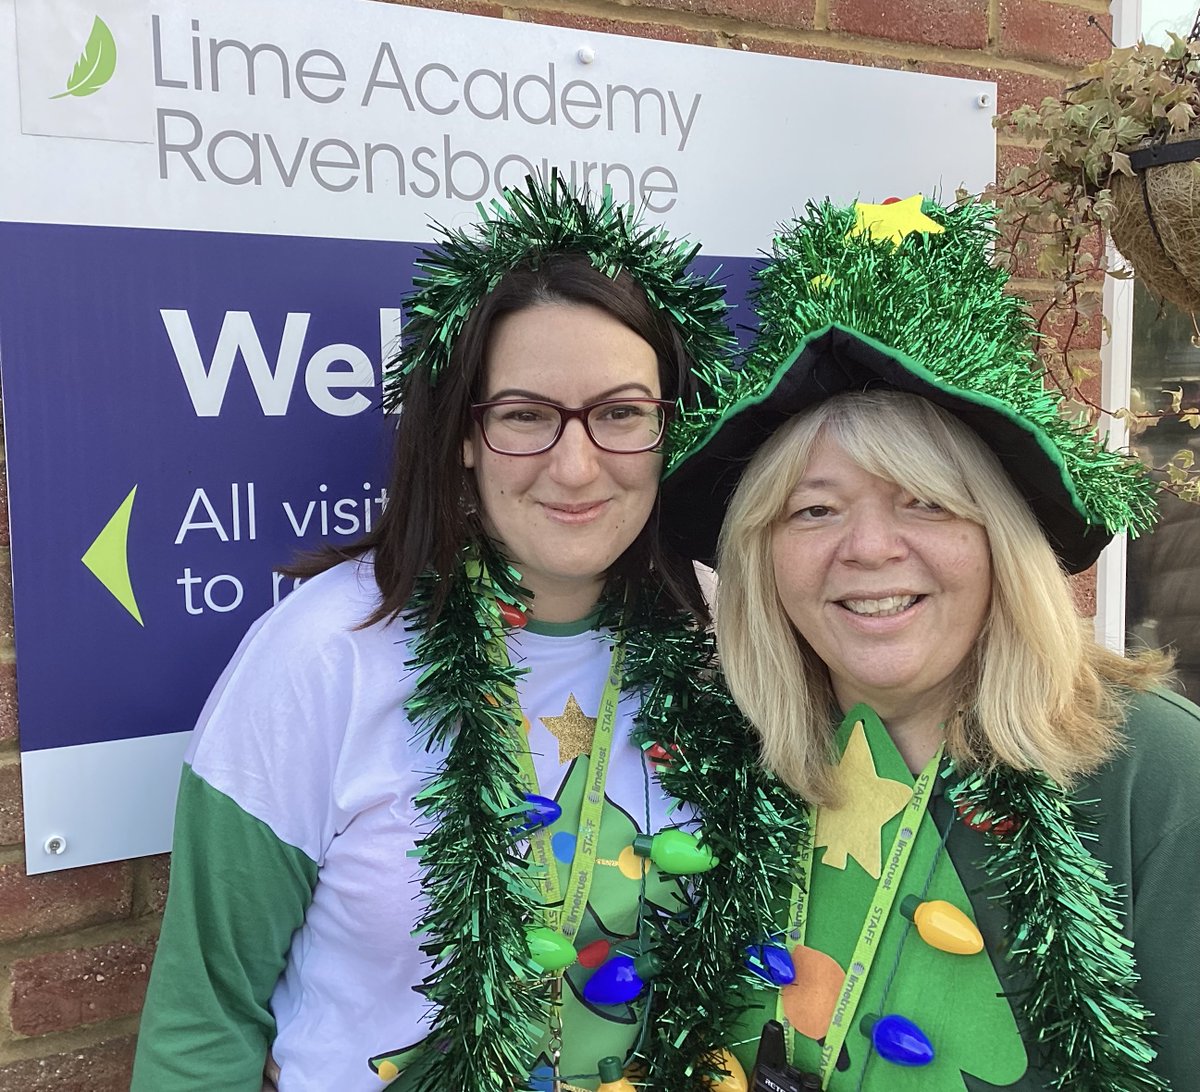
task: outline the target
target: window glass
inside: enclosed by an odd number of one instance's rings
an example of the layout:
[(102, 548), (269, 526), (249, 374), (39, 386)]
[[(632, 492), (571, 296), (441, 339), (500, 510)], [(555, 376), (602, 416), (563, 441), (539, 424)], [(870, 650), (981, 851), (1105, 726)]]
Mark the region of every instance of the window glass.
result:
[(1140, 36), (1150, 44), (1166, 45), (1168, 38), (1168, 32), (1172, 32), (1186, 38), (1190, 32), (1196, 15), (1196, 5), (1190, 2), (1182, 3), (1178, 0), (1141, 0)]
[[(1177, 686), (1193, 700), (1200, 698), (1200, 505), (1184, 502), (1167, 493), (1160, 495), (1160, 522), (1154, 531), (1129, 542), (1127, 555), (1126, 648), (1170, 646), (1177, 652)], [(1200, 431), (1191, 428), (1173, 408), (1174, 392), (1182, 392), (1181, 408), (1200, 406), (1200, 346), (1190, 316), (1168, 305), (1160, 309), (1158, 302), (1138, 283), (1134, 295), (1131, 409), (1161, 416), (1153, 426), (1135, 430), (1132, 442), (1142, 459), (1161, 467), (1182, 449), (1193, 451), (1200, 466)]]
[[(1176, 654), (1176, 687), (1194, 700), (1200, 700), (1200, 507), (1164, 493), (1160, 498), (1160, 521), (1154, 532), (1129, 542), (1127, 555), (1126, 648), (1172, 647)], [(1200, 340), (1192, 318), (1171, 305), (1158, 303), (1139, 282), (1134, 288), (1132, 362), (1130, 408), (1148, 414), (1162, 414), (1156, 425), (1134, 429), (1131, 441), (1142, 458), (1160, 467), (1182, 449), (1193, 451), (1200, 465), (1200, 431), (1191, 428), (1172, 407), (1186, 408), (1200, 406)], [(1166, 44), (1168, 31), (1188, 37), (1197, 14), (1194, 0), (1142, 0), (1141, 34), (1149, 43)], [(1170, 392), (1181, 392), (1177, 403)]]

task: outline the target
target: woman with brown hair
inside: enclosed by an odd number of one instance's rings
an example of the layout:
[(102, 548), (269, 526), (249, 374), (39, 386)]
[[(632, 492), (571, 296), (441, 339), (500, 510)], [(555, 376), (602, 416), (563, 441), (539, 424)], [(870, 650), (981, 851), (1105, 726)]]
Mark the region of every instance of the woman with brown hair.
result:
[[(691, 564), (659, 538), (657, 490), (674, 411), (723, 370), (730, 342), (720, 290), (687, 270), (697, 249), (643, 225), (611, 200), (578, 199), (555, 181), (508, 194), (473, 229), (449, 232), (421, 257), (400, 353), (387, 381), (390, 403), (400, 410), (389, 504), (379, 526), (352, 549), (328, 551), (306, 569), (311, 578), (254, 626), (212, 694), (187, 754), (177, 814), (171, 888), (142, 1024), (134, 1077), (137, 1092), (258, 1092), (269, 1049), (279, 1092), (398, 1088), (437, 1092), (594, 1089), (628, 1067), (661, 1092), (708, 1088), (738, 1066), (724, 1050), (739, 1014), (732, 985), (768, 914), (760, 858), (779, 860), (767, 878), (786, 874), (782, 792), (757, 766), (739, 714), (713, 678), (713, 653)], [(679, 749), (722, 754), (721, 777), (669, 768)]]

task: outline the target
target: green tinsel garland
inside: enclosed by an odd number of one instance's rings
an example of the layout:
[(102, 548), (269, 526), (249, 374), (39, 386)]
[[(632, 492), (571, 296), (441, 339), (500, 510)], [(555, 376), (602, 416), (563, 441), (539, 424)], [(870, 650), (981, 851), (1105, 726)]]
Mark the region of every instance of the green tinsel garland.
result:
[[(502, 629), (496, 600), (518, 603), (518, 574), (485, 543), (480, 554), (467, 550), (441, 614), (430, 624), (431, 577), (420, 582), (405, 620), (420, 634), (409, 666), (421, 673), (407, 708), (426, 749), (449, 747), (443, 765), (415, 800), (433, 831), (419, 843), (426, 907), (417, 928), (434, 968), (422, 985), (436, 1009), (431, 1034), (406, 1071), (406, 1084), (432, 1092), (496, 1092), (525, 1086), (548, 1016), (543, 976), (529, 961), (524, 929), (539, 916), (540, 899), (529, 878), (529, 863), (516, 854), (512, 817), (523, 809), (524, 791), (514, 757), (514, 712), (506, 699), (521, 671), (489, 659), (489, 643)], [(679, 755), (658, 773), (665, 792), (698, 811), (701, 836), (720, 858), (716, 868), (691, 880), (689, 913), (652, 919), (666, 967), (653, 981), (651, 1032), (644, 1049), (646, 1092), (704, 1092), (746, 1006), (736, 986), (765, 988), (741, 967), (745, 946), (769, 936), (772, 908), (790, 883), (795, 844), (808, 833), (800, 803), (759, 766), (752, 732), (718, 680), (713, 639), (682, 612), (664, 607), (647, 591), (633, 618), (610, 606), (607, 621), (625, 647), (624, 690), (643, 696), (636, 732), (645, 747), (658, 741)]]
[(472, 310), (515, 268), (563, 254), (583, 254), (598, 271), (611, 278), (625, 270), (645, 292), (651, 307), (668, 316), (703, 386), (713, 386), (725, 379), (736, 341), (725, 320), (724, 286), (689, 271), (700, 244), (671, 237), (665, 228), (641, 224), (632, 208), (615, 202), (608, 187), (598, 201), (574, 194), (556, 171), (547, 182), (530, 176), (524, 190), (508, 189), (489, 206), (477, 205), (480, 221), (463, 230), (434, 225), (441, 236), (437, 247), (421, 250), (412, 293), (406, 301), (406, 319), (401, 352), (384, 370), (384, 405), (391, 410), (403, 403), (406, 380), (418, 373), (435, 383), (450, 363), (453, 349)]
[(1131, 945), (1118, 926), (1117, 901), (1103, 865), (1083, 845), (1090, 823), (1070, 794), (1041, 772), (971, 771), (947, 789), (947, 798), (961, 810), (973, 809), (981, 823), (1013, 818), (1017, 826), (1004, 834), (988, 833), (989, 853), (984, 870), (1002, 890), (1007, 917), (1007, 958), (1030, 979), (1030, 989), (1013, 999), (1043, 1052), (1042, 1064), (1054, 1072), (1051, 1088), (1073, 1092), (1165, 1092), (1169, 1086), (1148, 1068), (1156, 1053), (1148, 1043), (1148, 1013), (1132, 993), (1137, 977)]
[(653, 981), (651, 1033), (641, 1053), (648, 1069), (640, 1087), (648, 1092), (703, 1092), (710, 1087), (705, 1078), (718, 1069), (716, 1055), (733, 1040), (748, 991), (768, 988), (742, 968), (745, 947), (768, 937), (773, 910), (791, 887), (796, 844), (809, 833), (802, 803), (759, 765), (757, 739), (724, 687), (716, 667), (715, 641), (681, 614), (647, 600), (633, 617), (607, 619), (625, 646), (625, 688), (643, 698), (635, 729), (643, 747), (657, 742), (676, 754), (673, 762), (658, 767), (658, 778), (665, 793), (698, 812), (701, 838), (719, 858), (717, 868), (689, 879), (690, 914), (654, 919), (666, 968)]
[(419, 1051), (406, 1074), (416, 1088), (449, 1092), (490, 1092), (524, 1086), (547, 1020), (548, 1006), (542, 973), (529, 959), (524, 929), (536, 916), (542, 903), (512, 835), (513, 816), (523, 812), (525, 791), (512, 746), (522, 727), (507, 696), (522, 671), (490, 659), (489, 647), (494, 635), (503, 632), (497, 601), (518, 602), (518, 574), (486, 547), (467, 550), (439, 616), (429, 621), (435, 577), (424, 576), (415, 590), (405, 620), (419, 635), (409, 667), (421, 672), (406, 707), (421, 743), (428, 751), (448, 748), (442, 767), (414, 799), (432, 832), (418, 842), (426, 907), (415, 928), (434, 967), (422, 984), (435, 1010), (428, 1048)]

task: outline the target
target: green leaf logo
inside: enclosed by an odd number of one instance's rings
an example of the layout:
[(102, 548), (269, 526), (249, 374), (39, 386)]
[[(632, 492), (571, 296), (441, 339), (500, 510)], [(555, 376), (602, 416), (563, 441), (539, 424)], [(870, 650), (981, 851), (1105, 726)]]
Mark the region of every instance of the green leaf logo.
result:
[(50, 98), (55, 99), (70, 95), (80, 97), (93, 94), (111, 79), (116, 69), (117, 47), (111, 32), (105, 23), (97, 16), (94, 21), (91, 32), (85, 47), (74, 67), (65, 91)]

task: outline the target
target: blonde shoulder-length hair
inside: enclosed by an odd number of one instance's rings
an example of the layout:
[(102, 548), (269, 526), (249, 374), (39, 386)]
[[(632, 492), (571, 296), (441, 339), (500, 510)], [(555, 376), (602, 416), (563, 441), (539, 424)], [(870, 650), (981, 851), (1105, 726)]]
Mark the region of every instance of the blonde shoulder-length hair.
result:
[(717, 635), (722, 665), (735, 699), (761, 735), (764, 764), (813, 804), (833, 803), (830, 747), (838, 714), (826, 667), (793, 627), (778, 597), (772, 562), (772, 533), (819, 437), (832, 438), (859, 467), (986, 529), (991, 554), (992, 586), (989, 610), (981, 633), (958, 675), (956, 711), (946, 726), (948, 753), (964, 767), (1040, 769), (1065, 786), (1100, 766), (1119, 746), (1125, 692), (1159, 682), (1170, 661), (1158, 652), (1127, 660), (1097, 645), (1077, 610), (1069, 581), (1032, 514), (991, 451), (970, 428), (926, 399), (888, 389), (836, 396), (790, 419), (763, 445), (745, 471), (725, 518), (719, 545)]

